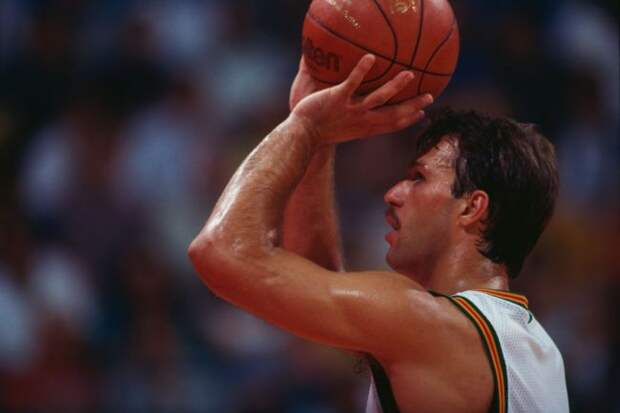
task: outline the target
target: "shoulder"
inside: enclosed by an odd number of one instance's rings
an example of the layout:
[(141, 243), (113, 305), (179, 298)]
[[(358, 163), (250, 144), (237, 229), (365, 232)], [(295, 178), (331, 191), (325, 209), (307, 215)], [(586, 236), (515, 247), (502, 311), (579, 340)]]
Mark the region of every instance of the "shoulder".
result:
[(404, 289), (392, 296), (391, 305), (393, 312), (392, 316), (383, 320), (388, 324), (396, 326), (396, 334), (392, 336), (395, 340), (393, 345), (387, 347), (388, 353), (384, 359), (420, 361), (445, 359), (446, 354), (452, 354), (452, 358), (457, 354), (469, 354), (479, 348), (482, 355), (481, 337), (476, 319), (483, 319), (483, 311), (476, 311), (473, 307), (477, 307), (474, 301), (459, 295), (450, 296), (424, 290), (412, 289)]
[(482, 411), (490, 405), (494, 386), (494, 374), (487, 355), (489, 348), (478, 327), (460, 305), (456, 297), (442, 295), (426, 292), (424, 296), (411, 297), (415, 304), (424, 309), (411, 316), (415, 321), (416, 329), (401, 328), (398, 346), (392, 347), (393, 352), (383, 357), (376, 355), (377, 359), (386, 369), (393, 385), (404, 389), (412, 386), (434, 388), (443, 388), (442, 397), (446, 403), (456, 406), (469, 406), (470, 411)]
[(442, 352), (451, 350), (455, 342), (476, 344), (479, 339), (471, 323), (455, 305), (451, 297), (439, 296), (423, 288), (414, 281), (400, 274), (379, 272), (365, 272), (344, 274), (330, 280), (328, 290), (330, 296), (345, 319), (358, 326), (364, 331), (366, 348), (359, 348), (384, 360), (388, 359), (399, 360), (405, 355), (412, 358), (438, 357)]

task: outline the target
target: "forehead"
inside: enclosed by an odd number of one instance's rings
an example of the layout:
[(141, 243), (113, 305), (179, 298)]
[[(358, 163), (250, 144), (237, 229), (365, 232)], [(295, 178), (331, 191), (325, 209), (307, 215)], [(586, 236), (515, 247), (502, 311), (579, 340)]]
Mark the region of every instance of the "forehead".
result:
[(444, 137), (436, 145), (413, 161), (411, 165), (417, 165), (429, 170), (447, 170), (452, 171), (458, 154), (457, 141), (450, 137)]

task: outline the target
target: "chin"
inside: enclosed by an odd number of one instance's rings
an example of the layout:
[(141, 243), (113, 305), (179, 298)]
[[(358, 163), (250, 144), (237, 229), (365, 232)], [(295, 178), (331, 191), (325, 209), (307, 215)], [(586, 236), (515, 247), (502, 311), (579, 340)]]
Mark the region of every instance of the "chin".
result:
[(402, 274), (422, 284), (423, 280), (422, 280), (415, 276), (416, 271), (412, 270), (417, 266), (411, 261), (412, 256), (399, 257), (396, 251), (390, 249), (386, 255), (386, 262), (392, 270), (400, 274)]
[(399, 265), (399, 261), (397, 256), (395, 252), (392, 248), (390, 248), (387, 253), (385, 259), (390, 268), (397, 272), (402, 272), (401, 266)]

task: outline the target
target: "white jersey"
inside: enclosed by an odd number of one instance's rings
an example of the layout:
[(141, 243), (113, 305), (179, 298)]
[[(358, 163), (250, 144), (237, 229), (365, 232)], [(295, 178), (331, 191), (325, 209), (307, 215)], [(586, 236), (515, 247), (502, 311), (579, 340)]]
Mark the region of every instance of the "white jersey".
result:
[[(491, 413), (568, 413), (569, 409), (563, 360), (558, 349), (550, 337), (528, 309), (528, 301), (524, 296), (504, 291), (484, 289), (461, 292), (448, 298), (471, 320), (482, 337), (486, 352), (492, 366), (495, 388)], [(373, 376), (366, 413), (395, 413), (399, 412), (384, 371), (373, 359), (371, 365)]]

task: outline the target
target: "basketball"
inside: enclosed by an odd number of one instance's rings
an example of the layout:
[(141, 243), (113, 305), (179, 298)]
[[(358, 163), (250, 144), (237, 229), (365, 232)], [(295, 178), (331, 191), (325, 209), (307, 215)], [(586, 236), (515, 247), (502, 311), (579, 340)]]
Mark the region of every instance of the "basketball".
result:
[(376, 63), (364, 80), (357, 93), (366, 94), (381, 86), (403, 70), (412, 70), (416, 77), (404, 90), (392, 99), (392, 104), (429, 92), (436, 99), (445, 88), (453, 75), (457, 63), (459, 51), (459, 35), (457, 21), (448, 0), (313, 0), (304, 20), (302, 44), (304, 59), (313, 78), (324, 88), (343, 82), (364, 54), (371, 53), (376, 56)]

